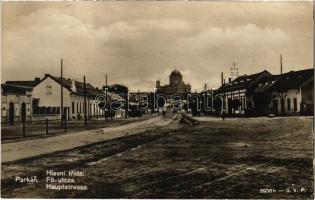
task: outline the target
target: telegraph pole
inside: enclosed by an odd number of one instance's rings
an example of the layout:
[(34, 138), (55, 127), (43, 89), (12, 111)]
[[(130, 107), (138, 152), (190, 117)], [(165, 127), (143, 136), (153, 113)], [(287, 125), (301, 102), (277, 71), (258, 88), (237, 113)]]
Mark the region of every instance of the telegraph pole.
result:
[(283, 71), (283, 67), (282, 56), (280, 53), (280, 69), (281, 85), (281, 114), (284, 114), (284, 108), (285, 110), (284, 105), (284, 82)]
[(239, 73), (237, 66), (236, 68), (237, 63), (235, 61), (233, 64), (233, 67), (230, 68), (231, 72), (231, 80), (232, 80), (237, 77), (238, 77)]
[(223, 72), (221, 72), (221, 86), (223, 86), (223, 82), (224, 76)]
[(61, 89), (61, 107), (60, 111), (61, 115), (61, 128), (63, 125), (64, 115), (63, 100), (63, 59), (61, 59), (61, 77), (60, 81)]
[(104, 116), (106, 121), (107, 121), (108, 115), (108, 114), (111, 115), (111, 113), (109, 109), (108, 100), (108, 96), (107, 92), (108, 88), (107, 83), (107, 74), (105, 74), (105, 88), (104, 86), (105, 94), (105, 100), (106, 98), (105, 103), (106, 109), (104, 111)]
[(224, 74), (225, 73), (221, 72), (221, 84), (222, 90), (221, 91), (223, 99), (222, 98), (223, 103), (222, 101), (223, 107), (224, 109), (225, 107), (225, 96), (224, 87), (225, 83)]
[(86, 127), (87, 125), (87, 109), (86, 94), (86, 80), (85, 76), (83, 77), (84, 83), (84, 123)]

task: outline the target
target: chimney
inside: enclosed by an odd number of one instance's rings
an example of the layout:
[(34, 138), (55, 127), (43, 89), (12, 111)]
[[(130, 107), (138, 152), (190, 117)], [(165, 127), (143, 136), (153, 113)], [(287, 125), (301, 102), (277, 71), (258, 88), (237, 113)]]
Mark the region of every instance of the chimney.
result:
[(231, 83), (231, 78), (229, 78), (229, 83)]
[(156, 82), (156, 88), (159, 88), (160, 86), (160, 81), (158, 79)]
[(34, 81), (35, 79), (35, 82), (39, 82), (40, 80), (40, 78), (39, 77), (35, 77)]

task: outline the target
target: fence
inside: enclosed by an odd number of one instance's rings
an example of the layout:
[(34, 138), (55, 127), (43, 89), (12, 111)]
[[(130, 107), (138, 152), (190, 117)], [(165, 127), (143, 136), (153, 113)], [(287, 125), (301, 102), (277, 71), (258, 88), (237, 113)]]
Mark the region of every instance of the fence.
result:
[(87, 130), (91, 129), (104, 128), (114, 124), (122, 124), (127, 123), (138, 120), (137, 118), (130, 118), (126, 119), (124, 118), (112, 119), (110, 118), (106, 119), (103, 117), (99, 116), (99, 118), (95, 118), (87, 120), (87, 125), (85, 125), (84, 120), (70, 120), (52, 119), (38, 120), (34, 121), (18, 122), (1, 122), (1, 136), (2, 140), (6, 140), (38, 136), (43, 135), (41, 136), (56, 134), (60, 134), (68, 132)]
[(1, 125), (2, 125), (1, 130), (1, 136), (2, 140), (19, 138), (24, 137), (29, 137), (37, 135), (46, 135), (50, 134), (63, 133), (67, 132), (67, 121), (61, 121), (60, 119), (52, 120), (45, 119), (45, 120), (28, 121), (22, 122), (2, 122)]

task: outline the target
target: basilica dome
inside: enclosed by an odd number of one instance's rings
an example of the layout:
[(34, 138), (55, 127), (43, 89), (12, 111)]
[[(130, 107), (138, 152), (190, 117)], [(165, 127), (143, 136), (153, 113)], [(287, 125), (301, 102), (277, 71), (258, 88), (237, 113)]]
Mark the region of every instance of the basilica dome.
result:
[(176, 69), (172, 71), (170, 75), (171, 76), (182, 76), (180, 71), (179, 71)]

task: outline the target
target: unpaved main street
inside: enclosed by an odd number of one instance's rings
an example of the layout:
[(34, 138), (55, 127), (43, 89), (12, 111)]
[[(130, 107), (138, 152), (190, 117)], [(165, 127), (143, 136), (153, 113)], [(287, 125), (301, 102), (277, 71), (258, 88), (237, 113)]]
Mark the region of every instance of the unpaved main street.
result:
[[(140, 133), (107, 141), (103, 141), (67, 150), (27, 159), (2, 164), (2, 197), (34, 197), (51, 198), (55, 197), (98, 198), (295, 198), (312, 198), (313, 187), (312, 146), (312, 118), (304, 117), (289, 117), (285, 118), (272, 118), (228, 119), (224, 121), (213, 118), (196, 118), (200, 121), (200, 125), (191, 125), (181, 124), (176, 120), (162, 126), (144, 130)], [(77, 170), (83, 172), (84, 176), (75, 179), (75, 184), (86, 185), (89, 189), (85, 191), (67, 190), (46, 190), (46, 170), (62, 171), (67, 170)], [(15, 183), (15, 176), (38, 176), (40, 181), (36, 183)], [(272, 188), (272, 193), (265, 192)]]
[(58, 135), (50, 137), (27, 140), (21, 141), (2, 144), (1, 153), (2, 157), (1, 159), (2, 163), (7, 162), (28, 158), (41, 155), (58, 151), (61, 151), (94, 143), (108, 140), (135, 134), (140, 133), (146, 130), (155, 129), (159, 127), (168, 125), (172, 120), (170, 117), (166, 118), (157, 117), (153, 117), (142, 121), (135, 122), (119, 126), (103, 128), (94, 130), (90, 130), (75, 132), (70, 134), (62, 135)]

